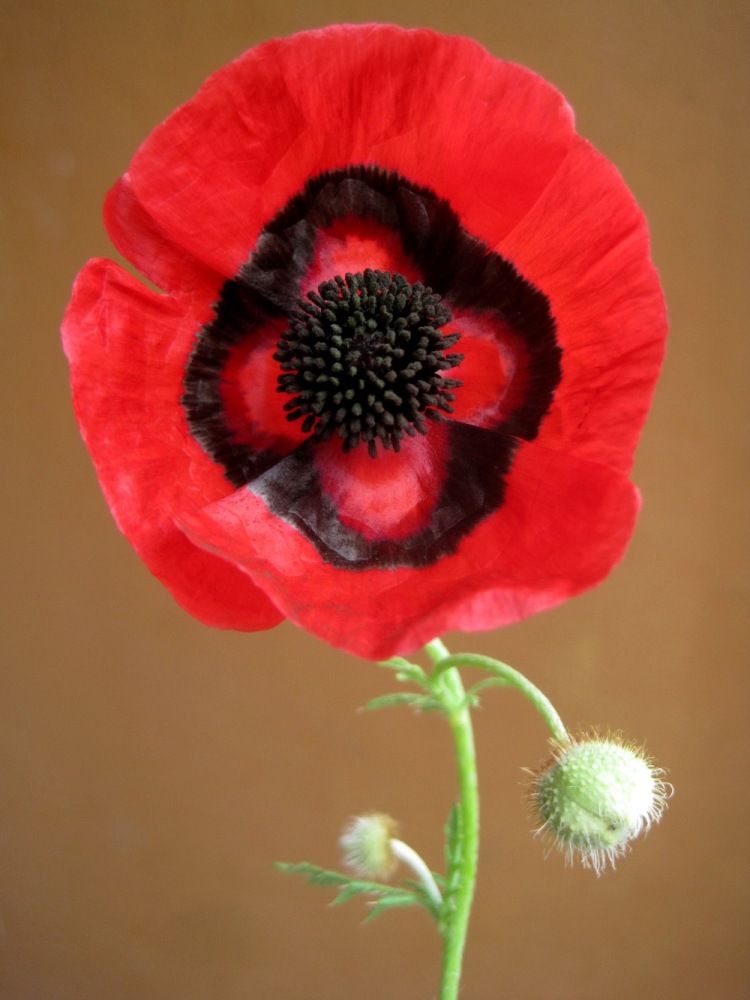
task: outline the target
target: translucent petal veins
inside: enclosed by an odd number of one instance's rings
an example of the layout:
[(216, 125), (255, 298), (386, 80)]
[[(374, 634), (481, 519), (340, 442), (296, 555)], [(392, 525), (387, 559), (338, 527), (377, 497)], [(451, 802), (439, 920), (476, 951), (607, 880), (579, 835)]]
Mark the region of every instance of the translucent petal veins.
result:
[(366, 269), (363, 273), (341, 275), (320, 284), (317, 292), (310, 292), (290, 318), (290, 328), (280, 339), (275, 357), (283, 371), (278, 380), (278, 389), (295, 397), (284, 405), (290, 421), (302, 419), (302, 430), (325, 440), (335, 434), (342, 438), (345, 452), (363, 443), (374, 459), (378, 453), (377, 445), (399, 451), (402, 436), (428, 433), (425, 418), (439, 419), (440, 412), (452, 413), (453, 390), (462, 384), (458, 380), (443, 377), (442, 372), (459, 365), (463, 355), (446, 353), (459, 339), (459, 334), (444, 335), (439, 329), (450, 322), (451, 314), (433, 291), (420, 283), (410, 284), (402, 275)]

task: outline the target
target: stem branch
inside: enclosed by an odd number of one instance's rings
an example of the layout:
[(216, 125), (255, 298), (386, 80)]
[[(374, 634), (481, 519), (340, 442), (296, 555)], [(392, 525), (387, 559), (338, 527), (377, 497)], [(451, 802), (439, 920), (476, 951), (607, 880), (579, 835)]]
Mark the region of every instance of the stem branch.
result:
[(479, 838), (479, 802), (475, 747), (470, 712), (473, 698), (467, 696), (459, 671), (460, 667), (478, 668), (490, 674), (490, 679), (478, 684), (476, 690), (493, 683), (514, 688), (530, 701), (542, 717), (556, 742), (567, 745), (570, 741), (567, 731), (558, 713), (548, 698), (521, 673), (503, 662), (482, 655), (466, 653), (451, 655), (440, 639), (434, 639), (424, 647), (432, 663), (432, 671), (425, 680), (435, 699), (439, 701), (452, 729), (457, 762), (459, 795), (458, 808), (459, 828), (459, 848), (454, 870), (449, 873), (449, 882), (454, 888), (447, 893), (443, 906), (443, 961), (440, 1000), (458, 1000), (463, 957), (477, 873)]
[(432, 680), (438, 679), (447, 672), (461, 666), (474, 667), (484, 670), (519, 692), (529, 700), (545, 721), (554, 739), (559, 743), (564, 744), (569, 742), (570, 738), (560, 716), (546, 695), (522, 674), (508, 665), (492, 658), (478, 654), (464, 653), (449, 655), (436, 659), (427, 647), (428, 652), (433, 660), (434, 666), (431, 676)]
[(396, 858), (412, 870), (436, 907), (440, 907), (442, 903), (442, 895), (428, 866), (419, 854), (409, 845), (397, 838), (391, 838), (390, 843), (391, 850)]

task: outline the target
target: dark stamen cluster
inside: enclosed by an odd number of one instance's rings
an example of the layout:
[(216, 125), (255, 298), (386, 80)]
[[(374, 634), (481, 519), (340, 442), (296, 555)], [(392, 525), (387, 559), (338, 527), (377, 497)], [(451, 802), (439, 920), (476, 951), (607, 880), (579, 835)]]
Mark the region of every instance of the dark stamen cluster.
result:
[(370, 456), (377, 456), (377, 442), (398, 452), (402, 435), (428, 432), (424, 417), (439, 419), (439, 412), (452, 413), (453, 390), (462, 383), (439, 374), (459, 364), (463, 355), (444, 353), (459, 340), (459, 334), (443, 335), (439, 329), (452, 319), (449, 311), (433, 291), (419, 283), (411, 284), (401, 275), (367, 269), (362, 273), (341, 275), (319, 285), (318, 292), (310, 292), (291, 316), (289, 328), (280, 339), (274, 356), (283, 371), (278, 380), (278, 389), (295, 397), (284, 405), (288, 421), (302, 419), (302, 429), (325, 440), (335, 433), (342, 438), (345, 452), (366, 441)]

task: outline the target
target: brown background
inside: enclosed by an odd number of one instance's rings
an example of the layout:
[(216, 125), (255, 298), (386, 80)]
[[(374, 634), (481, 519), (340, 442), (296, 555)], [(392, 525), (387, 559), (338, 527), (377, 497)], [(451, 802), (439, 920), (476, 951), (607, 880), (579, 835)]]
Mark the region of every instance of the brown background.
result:
[(389, 687), (386, 675), (287, 626), (254, 636), (205, 629), (178, 609), (114, 529), (72, 418), (57, 328), (74, 273), (87, 257), (111, 253), (99, 219), (102, 197), (149, 129), (231, 56), (267, 37), (334, 20), (390, 20), (474, 35), (495, 53), (531, 66), (561, 87), (577, 110), (580, 130), (618, 164), (651, 220), (655, 258), (663, 276), (672, 318), (670, 353), (635, 469), (646, 503), (628, 558), (598, 591), (506, 631), (451, 642), (499, 655), (525, 670), (549, 693), (571, 725), (609, 724), (641, 739), (670, 771), (678, 792), (664, 821), (617, 870), (601, 879), (544, 857), (521, 800), (521, 769), (545, 754), (545, 734), (529, 707), (509, 693), (489, 693), (478, 721), (484, 815), (480, 885), (466, 967), (465, 1000), (629, 1000), (633, 998), (737, 998), (750, 996), (745, 940), (748, 893), (747, 557), (748, 214), (749, 6), (741, 2), (470, 2), (231, 2), (6, 2), (2, 12), (3, 174), (9, 196), (3, 224), (4, 380), (8, 541), (0, 734), (0, 948), (3, 996), (15, 1000), (350, 1000), (419, 1000), (435, 996), (439, 942), (425, 915), (401, 910), (363, 929), (361, 907), (327, 908), (330, 895), (274, 873), (272, 860), (308, 858), (334, 866), (339, 826), (353, 811), (377, 807), (401, 817), (405, 836), (439, 865), (440, 829), (454, 790), (447, 732), (439, 719), (406, 712), (358, 717), (355, 707)]

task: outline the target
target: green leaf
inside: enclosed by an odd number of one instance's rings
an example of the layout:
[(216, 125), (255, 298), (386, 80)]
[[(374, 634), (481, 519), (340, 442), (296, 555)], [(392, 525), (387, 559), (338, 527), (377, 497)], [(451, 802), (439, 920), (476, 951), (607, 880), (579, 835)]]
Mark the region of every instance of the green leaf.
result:
[(336, 906), (340, 905), (361, 894), (362, 894), (362, 890), (355, 884), (351, 883), (342, 887), (332, 902), (332, 905)]
[(430, 700), (425, 695), (409, 692), (397, 692), (377, 697), (371, 700), (362, 707), (362, 711), (373, 711), (398, 705), (410, 705), (421, 709), (424, 703)]
[(325, 869), (307, 862), (293, 863), (278, 862), (273, 866), (286, 874), (297, 874), (302, 876), (311, 884), (325, 886), (336, 886), (340, 890), (333, 904), (338, 904), (346, 901), (357, 895), (364, 894), (383, 896), (403, 894), (405, 889), (399, 887), (353, 878), (346, 874), (331, 870)]
[(439, 910), (421, 885), (415, 882), (407, 883), (408, 888), (357, 879), (340, 872), (324, 869), (306, 862), (298, 863), (276, 862), (274, 867), (287, 874), (298, 874), (304, 877), (310, 884), (335, 887), (339, 890), (331, 905), (338, 906), (360, 895), (377, 897), (365, 922), (375, 918), (388, 908), (421, 905), (436, 919), (440, 918)]
[(372, 907), (363, 923), (369, 923), (388, 910), (418, 905), (422, 902), (413, 893), (402, 893), (399, 895), (393, 895), (379, 899)]
[(461, 814), (458, 804), (454, 804), (451, 808), (445, 828), (445, 855), (447, 875), (445, 883), (451, 882), (451, 873), (460, 863), (462, 851), (461, 835), (462, 831)]
[(320, 885), (340, 885), (347, 884), (351, 881), (350, 877), (342, 873), (324, 869), (318, 866), (305, 862), (298, 863), (276, 862), (273, 866), (284, 873), (302, 875), (309, 883)]
[(478, 695), (480, 691), (492, 687), (505, 687), (509, 686), (509, 682), (505, 679), (500, 677), (490, 677), (478, 682), (468, 689), (465, 696), (465, 702), (470, 707), (475, 707), (479, 705)]
[[(422, 883), (408, 879), (403, 882), (413, 893), (419, 903), (425, 907), (436, 920), (439, 920), (441, 915), (441, 907), (430, 895)], [(441, 883), (445, 882), (443, 878), (433, 873), (433, 877)]]
[(425, 697), (425, 698), (419, 709), (421, 713), (426, 713), (436, 711), (442, 711), (448, 713), (445, 707), (437, 698)]
[(402, 657), (394, 657), (385, 661), (379, 661), (377, 665), (386, 669), (395, 671), (399, 680), (410, 680), (422, 686), (426, 686), (428, 677), (424, 670), (418, 665), (414, 664)]
[(449, 814), (445, 829), (445, 844), (446, 876), (443, 888), (443, 904), (440, 916), (440, 930), (445, 933), (452, 916), (453, 908), (453, 900), (460, 884), (460, 869), (463, 852), (461, 813), (458, 804), (454, 804)]

